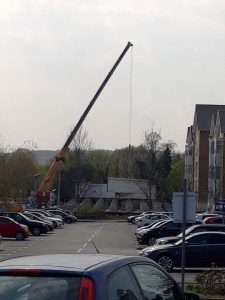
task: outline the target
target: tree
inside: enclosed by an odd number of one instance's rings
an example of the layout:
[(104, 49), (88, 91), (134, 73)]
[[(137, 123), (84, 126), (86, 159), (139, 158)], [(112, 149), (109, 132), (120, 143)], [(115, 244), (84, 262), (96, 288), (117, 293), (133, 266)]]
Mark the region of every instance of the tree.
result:
[(160, 145), (161, 137), (160, 133), (154, 131), (152, 126), (151, 131), (145, 131), (144, 134), (144, 141), (143, 145), (142, 145), (145, 151), (143, 154), (144, 154), (143, 159), (137, 161), (137, 165), (139, 170), (139, 177), (140, 179), (144, 179), (147, 181), (140, 180), (138, 181), (138, 185), (139, 187), (145, 195), (147, 199), (147, 203), (150, 211), (153, 207), (153, 201), (152, 196), (153, 192), (152, 187), (157, 185), (157, 180), (159, 177), (159, 172), (158, 155), (160, 151)]
[(2, 197), (7, 198), (25, 198), (31, 189), (33, 189), (33, 182), (29, 174), (35, 174), (37, 169), (34, 161), (34, 157), (30, 151), (26, 149), (18, 149), (11, 153), (2, 153), (0, 156), (0, 165), (1, 169), (0, 180), (0, 193)]
[(171, 168), (166, 180), (165, 187), (165, 199), (171, 203), (173, 195), (173, 192), (180, 192), (183, 190), (184, 176), (184, 155), (176, 154), (173, 159), (171, 164)]
[(91, 143), (88, 138), (88, 134), (87, 131), (81, 128), (78, 132), (73, 141), (70, 152), (67, 155), (64, 165), (62, 166), (61, 179), (61, 195), (64, 199), (69, 196), (78, 200), (79, 203), (81, 197), (82, 198), (85, 197), (90, 185), (90, 181), (92, 177), (94, 172), (93, 168), (90, 164)]

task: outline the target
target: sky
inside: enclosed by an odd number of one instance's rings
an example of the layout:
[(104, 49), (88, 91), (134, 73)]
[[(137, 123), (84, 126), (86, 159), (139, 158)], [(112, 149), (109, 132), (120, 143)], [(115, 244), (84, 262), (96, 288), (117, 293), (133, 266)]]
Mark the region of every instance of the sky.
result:
[(144, 132), (153, 129), (161, 133), (163, 141), (171, 140), (177, 143), (177, 151), (184, 151), (187, 129), (193, 122), (195, 104), (225, 104), (225, 1), (221, 0), (110, 0), (0, 0), (0, 146), (16, 148), (28, 143), (36, 145), (37, 149), (55, 150), (62, 148), (70, 132), (76, 124), (102, 82), (129, 41), (133, 43), (133, 49), (128, 51), (101, 94), (84, 122), (83, 127), (88, 133), (88, 137), (96, 149), (108, 149), (112, 150), (132, 145), (137, 146), (143, 142)]

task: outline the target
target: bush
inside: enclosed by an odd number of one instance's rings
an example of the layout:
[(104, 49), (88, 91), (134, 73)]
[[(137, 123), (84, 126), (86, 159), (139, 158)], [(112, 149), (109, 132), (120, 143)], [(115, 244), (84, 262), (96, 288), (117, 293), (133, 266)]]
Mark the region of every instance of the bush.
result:
[(104, 210), (98, 209), (94, 209), (90, 203), (86, 203), (86, 204), (81, 206), (79, 210), (80, 211), (75, 212), (75, 214), (79, 217), (77, 218), (86, 219), (103, 219), (105, 217), (105, 213)]
[(215, 266), (215, 264), (212, 264), (211, 269), (204, 272), (196, 276), (196, 280), (197, 284), (191, 284), (187, 285), (186, 289), (190, 291), (193, 291), (199, 294), (208, 295), (225, 295), (225, 270), (222, 270)]

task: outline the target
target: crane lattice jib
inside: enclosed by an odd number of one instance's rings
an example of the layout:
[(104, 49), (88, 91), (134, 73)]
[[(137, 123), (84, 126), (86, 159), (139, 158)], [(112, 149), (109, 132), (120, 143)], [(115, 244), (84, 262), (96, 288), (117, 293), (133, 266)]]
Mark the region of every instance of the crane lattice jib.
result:
[(41, 182), (38, 191), (39, 194), (42, 193), (49, 191), (52, 180), (58, 169), (58, 167), (60, 163), (60, 161), (64, 159), (65, 155), (69, 150), (69, 147), (76, 134), (80, 128), (83, 122), (91, 109), (98, 97), (113, 74), (113, 73), (119, 64), (130, 47), (134, 46), (133, 45), (132, 43), (128, 42), (125, 48), (119, 57), (106, 77), (99, 88), (82, 115), (73, 130), (70, 134), (65, 143), (63, 147), (54, 159), (47, 173)]

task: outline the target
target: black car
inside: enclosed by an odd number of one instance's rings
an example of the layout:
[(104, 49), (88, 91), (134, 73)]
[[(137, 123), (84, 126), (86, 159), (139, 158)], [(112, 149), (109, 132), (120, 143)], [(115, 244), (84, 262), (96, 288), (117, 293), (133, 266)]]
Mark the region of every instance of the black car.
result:
[[(225, 232), (225, 225), (219, 224), (202, 224), (198, 225), (194, 225), (185, 230), (185, 236), (188, 236), (192, 234), (200, 232), (213, 231)], [(176, 236), (166, 237), (160, 238), (155, 241), (155, 245), (159, 245), (166, 244), (174, 243), (178, 241), (182, 238), (182, 233), (180, 233), (180, 234)]]
[[(174, 223), (173, 220), (168, 220), (152, 228), (151, 226), (151, 228), (144, 231), (143, 230), (137, 234), (137, 239), (140, 244), (146, 244), (153, 245), (157, 239), (161, 237), (174, 236), (175, 236), (182, 232), (181, 231), (182, 224), (178, 223)], [(189, 227), (193, 224), (186, 224), (187, 227)]]
[(58, 215), (62, 217), (64, 222), (69, 224), (77, 221), (77, 217), (71, 214), (65, 213), (64, 211), (57, 209), (48, 209), (47, 211), (55, 215)]
[(28, 217), (22, 214), (23, 213), (13, 212), (1, 212), (0, 215), (7, 216), (13, 219), (18, 222), (18, 223), (23, 224), (28, 226), (30, 232), (35, 236), (37, 236), (41, 234), (41, 233), (45, 233), (44, 234), (48, 232), (48, 225), (45, 223), (40, 221), (32, 220)]
[(154, 228), (159, 226), (161, 224), (168, 222), (168, 220), (157, 220), (148, 225), (142, 226), (144, 227), (137, 228), (137, 229), (135, 233), (136, 237), (139, 235), (140, 235), (141, 232), (146, 232), (150, 230), (150, 228)]
[[(186, 237), (185, 242), (185, 266), (189, 268), (195, 268), (199, 267), (203, 268), (207, 268), (211, 267), (212, 263), (219, 267), (225, 267), (225, 232), (200, 232)], [(180, 268), (182, 259), (182, 239), (174, 244), (159, 245), (148, 247), (139, 252), (139, 256), (140, 255), (147, 257), (154, 260), (166, 270), (168, 271), (172, 271), (174, 267)]]

